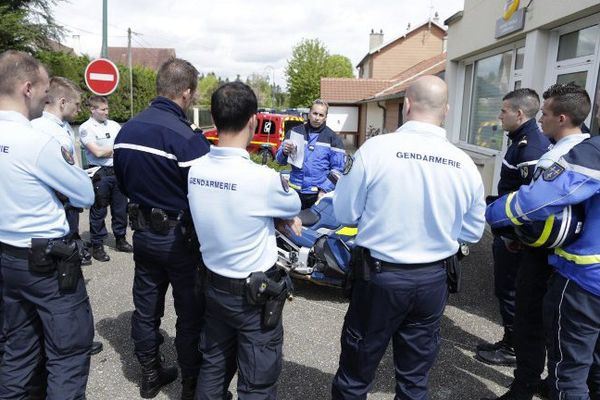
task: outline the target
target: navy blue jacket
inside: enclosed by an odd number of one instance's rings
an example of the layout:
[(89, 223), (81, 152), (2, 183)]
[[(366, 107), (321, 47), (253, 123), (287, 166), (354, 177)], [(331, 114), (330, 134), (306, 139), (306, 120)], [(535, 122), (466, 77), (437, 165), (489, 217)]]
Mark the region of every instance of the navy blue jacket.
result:
[[(500, 174), (500, 180), (498, 184), (498, 195), (503, 195), (516, 190), (522, 185), (530, 183), (532, 178), (535, 167), (535, 162), (545, 153), (549, 150), (550, 143), (540, 130), (534, 117), (519, 127), (518, 129), (508, 134), (509, 139), (511, 143), (506, 152)], [(531, 162), (527, 168), (519, 168), (519, 164)]]
[(133, 202), (149, 208), (154, 207), (173, 212), (189, 209), (187, 195), (187, 179), (189, 168), (195, 160), (209, 152), (210, 144), (201, 133), (195, 133), (181, 108), (171, 100), (159, 96), (153, 100), (150, 106), (123, 125), (114, 145), (114, 167), (119, 186), (123, 193)]
[[(289, 185), (301, 193), (318, 193), (318, 191), (328, 192), (333, 190), (334, 185), (327, 177), (331, 170), (335, 170), (341, 173), (344, 168), (344, 162), (345, 152), (342, 140), (336, 134), (336, 133), (324, 124), (315, 130), (308, 122), (304, 124), (293, 128), (291, 130), (299, 133), (304, 136), (305, 140), (303, 164), (301, 170), (293, 165), (290, 175)], [(286, 165), (288, 162), (287, 156), (283, 155), (283, 146), (281, 145), (276, 154), (276, 159), (279, 164)], [(310, 141), (310, 134), (318, 134), (317, 140)], [(285, 135), (285, 139), (289, 139), (290, 135), (290, 130)]]

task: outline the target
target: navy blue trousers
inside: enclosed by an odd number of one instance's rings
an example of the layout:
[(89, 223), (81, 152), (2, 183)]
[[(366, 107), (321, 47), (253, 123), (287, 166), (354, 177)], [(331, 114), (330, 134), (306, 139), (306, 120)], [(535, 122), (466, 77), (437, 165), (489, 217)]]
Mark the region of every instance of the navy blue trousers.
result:
[(522, 252), (513, 253), (507, 250), (504, 241), (499, 236), (494, 236), (492, 251), (494, 263), (494, 283), (495, 295), (499, 302), (499, 307), (502, 323), (506, 333), (512, 335), (513, 330), (516, 306), (516, 283), (517, 275), (522, 256)]
[(312, 207), (318, 199), (318, 193), (302, 193), (298, 192), (301, 202), (301, 209), (306, 209)]
[(282, 369), (283, 328), (281, 320), (273, 330), (266, 330), (261, 327), (262, 306), (251, 305), (246, 300), (245, 296), (235, 295), (216, 288), (208, 282), (206, 292), (206, 302), (205, 329), (201, 337), (200, 347), (203, 357), (196, 392), (196, 400), (211, 400), (224, 399), (233, 376), (238, 369), (237, 395), (240, 400), (277, 400), (277, 381)]
[(371, 273), (371, 278), (368, 282), (357, 280), (353, 289), (352, 297), (342, 330), (339, 368), (333, 380), (332, 391), (332, 399), (366, 399), (375, 376), (376, 369), (388, 346), (389, 341), (393, 339), (393, 345), (396, 385), (396, 399), (405, 399), (418, 400), (427, 399), (429, 371), (437, 357), (440, 341), (440, 322), (448, 296), (447, 279), (445, 269), (442, 263), (437, 265), (417, 268), (403, 268), (392, 272)]
[(175, 344), (180, 368), (184, 377), (196, 376), (200, 367), (201, 356), (198, 350), (198, 344), (204, 307), (204, 300), (200, 289), (200, 268), (202, 263), (199, 251), (192, 251), (185, 246), (179, 227), (174, 227), (165, 236), (147, 231), (135, 231), (133, 237), (135, 270), (133, 286), (133, 298), (135, 310), (132, 316), (132, 336), (136, 355), (140, 358), (155, 355), (164, 339), (159, 330), (164, 311), (165, 297), (169, 284), (172, 284), (175, 311), (177, 315)]
[(75, 237), (79, 237), (79, 216), (80, 212), (76, 209), (72, 207), (66, 207), (65, 210), (67, 221), (69, 225), (69, 231), (71, 235), (75, 235)]
[(544, 370), (546, 357), (546, 345), (543, 318), (543, 300), (546, 293), (549, 279), (554, 270), (548, 263), (548, 250), (531, 248), (523, 251), (521, 262), (517, 275), (516, 288), (516, 310), (514, 326), (514, 343), (517, 365), (514, 374), (516, 382), (525, 385), (534, 385), (538, 383)]
[(548, 348), (548, 379), (551, 392), (551, 400), (577, 400), (600, 399), (599, 391), (600, 381), (600, 344), (599, 340), (600, 328), (600, 297), (588, 292), (573, 281), (567, 279), (556, 272), (551, 279), (544, 302), (544, 322), (546, 329)]
[[(115, 237), (125, 236), (127, 224), (127, 208), (128, 200), (118, 187), (117, 180), (114, 175), (106, 175), (101, 177), (97, 185), (98, 187), (96, 194), (96, 202), (90, 209), (89, 215), (90, 227), (90, 236), (92, 245), (101, 245), (104, 239), (107, 235), (105, 220), (107, 213), (108, 206), (98, 207), (98, 198), (101, 197), (108, 199), (111, 211), (111, 223), (112, 231)], [(102, 168), (101, 170), (96, 173), (102, 172)]]
[(48, 373), (47, 384), (47, 399), (52, 400), (84, 399), (89, 369), (90, 353), (93, 336), (93, 317), (82, 276), (74, 293), (64, 294), (59, 292), (56, 272), (48, 274), (33, 274), (29, 270), (27, 257), (18, 257), (3, 251), (1, 256), (0, 267), (3, 282), (4, 318), (6, 338), (5, 351), (0, 368), (0, 398), (4, 400), (24, 400), (29, 398), (28, 387), (44, 351), (47, 357), (46, 368)]

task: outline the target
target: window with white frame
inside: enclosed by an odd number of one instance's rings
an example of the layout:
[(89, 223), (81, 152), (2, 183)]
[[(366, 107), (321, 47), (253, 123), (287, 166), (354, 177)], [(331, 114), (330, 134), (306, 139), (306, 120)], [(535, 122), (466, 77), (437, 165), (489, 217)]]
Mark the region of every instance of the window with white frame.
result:
[[(586, 89), (593, 101), (598, 83), (600, 60), (600, 15), (594, 15), (558, 28), (553, 31), (549, 45), (548, 59), (545, 83), (546, 88), (555, 83), (567, 83), (572, 82)], [(591, 124), (592, 132), (598, 131), (597, 123), (591, 112), (586, 121), (587, 125)]]
[(521, 86), (524, 55), (524, 47), (515, 45), (504, 51), (465, 64), (465, 77), (463, 91), (464, 95), (462, 107), (460, 140), (476, 146), (501, 151), (503, 142), (503, 132), (498, 120), (498, 116), (504, 95)]

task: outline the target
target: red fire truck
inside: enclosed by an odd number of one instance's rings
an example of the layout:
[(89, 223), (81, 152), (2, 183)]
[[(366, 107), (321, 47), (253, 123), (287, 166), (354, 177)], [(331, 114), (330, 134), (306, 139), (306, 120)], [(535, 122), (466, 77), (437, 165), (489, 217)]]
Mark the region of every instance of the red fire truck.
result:
[[(247, 150), (251, 153), (256, 153), (261, 154), (265, 162), (273, 159), (277, 150), (283, 141), (285, 133), (293, 127), (304, 123), (304, 119), (301, 116), (284, 114), (260, 112), (257, 115), (258, 122), (255, 133)], [(204, 131), (206, 138), (214, 143), (218, 143), (218, 138), (216, 128), (211, 128)]]

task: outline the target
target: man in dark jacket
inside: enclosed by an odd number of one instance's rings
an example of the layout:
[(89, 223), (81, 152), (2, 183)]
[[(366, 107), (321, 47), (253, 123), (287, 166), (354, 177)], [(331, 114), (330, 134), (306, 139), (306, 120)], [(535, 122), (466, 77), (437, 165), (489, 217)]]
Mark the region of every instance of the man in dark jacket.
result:
[(173, 58), (162, 65), (157, 75), (157, 96), (151, 105), (123, 126), (114, 146), (114, 161), (115, 173), (122, 191), (130, 199), (129, 216), (132, 223), (135, 267), (133, 294), (135, 309), (132, 318), (132, 335), (135, 353), (142, 367), (141, 398), (154, 398), (161, 388), (177, 378), (177, 368), (162, 368), (159, 347), (164, 341), (159, 329), (164, 310), (165, 294), (170, 283), (173, 288), (174, 305), (177, 315), (175, 343), (182, 375), (182, 399), (193, 399), (201, 358), (198, 347), (204, 303), (196, 288), (199, 281), (199, 269), (202, 264), (199, 247), (189, 236), (194, 228), (185, 219), (191, 220), (187, 198), (187, 176), (191, 164), (209, 151), (209, 145), (203, 135), (194, 133), (184, 111), (194, 102), (198, 72), (188, 61)]
[[(523, 88), (511, 92), (504, 96), (501, 111), (499, 116), (503, 130), (507, 131), (510, 143), (503, 161), (497, 191), (500, 196), (516, 190), (522, 185), (530, 184), (537, 159), (548, 150), (550, 143), (540, 130), (536, 122), (536, 115), (540, 107), (539, 96), (533, 89)], [(516, 361), (514, 347), (514, 339), (513, 328), (515, 313), (516, 279), (519, 264), (523, 256), (523, 248), (521, 243), (515, 240), (495, 235), (493, 243), (494, 273), (495, 294), (499, 301), (501, 318), (504, 329), (504, 334), (501, 340), (492, 344), (485, 343), (477, 346), (476, 357), (481, 361), (495, 365), (515, 365)]]

